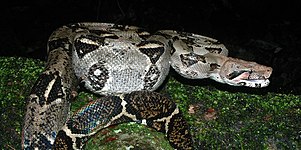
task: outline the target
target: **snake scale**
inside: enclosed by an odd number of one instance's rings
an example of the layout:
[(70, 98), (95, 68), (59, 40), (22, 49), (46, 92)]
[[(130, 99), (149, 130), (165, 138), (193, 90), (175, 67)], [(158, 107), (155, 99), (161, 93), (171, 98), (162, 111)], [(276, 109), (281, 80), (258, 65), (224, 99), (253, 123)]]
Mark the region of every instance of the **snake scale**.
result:
[[(47, 45), (48, 53), (48, 60), (45, 69), (35, 83), (27, 100), (27, 105), (22, 135), (22, 149), (81, 149), (86, 141), (98, 131), (111, 125), (131, 121), (144, 124), (166, 134), (171, 146), (177, 149), (193, 149), (192, 139), (188, 129), (188, 125), (183, 118), (176, 104), (161, 94), (154, 92), (163, 82), (168, 74), (171, 66), (177, 72), (185, 78), (194, 79), (210, 78), (218, 82), (228, 84), (233, 86), (264, 87), (269, 84), (269, 78), (273, 69), (256, 63), (228, 57), (228, 51), (225, 46), (216, 40), (208, 37), (195, 34), (170, 30), (161, 30), (152, 34), (139, 27), (106, 23), (76, 23), (63, 26), (54, 31), (50, 37)], [(75, 96), (79, 86), (82, 86), (96, 94), (105, 96), (90, 103), (75, 113), (72, 117), (68, 117), (70, 102)]]

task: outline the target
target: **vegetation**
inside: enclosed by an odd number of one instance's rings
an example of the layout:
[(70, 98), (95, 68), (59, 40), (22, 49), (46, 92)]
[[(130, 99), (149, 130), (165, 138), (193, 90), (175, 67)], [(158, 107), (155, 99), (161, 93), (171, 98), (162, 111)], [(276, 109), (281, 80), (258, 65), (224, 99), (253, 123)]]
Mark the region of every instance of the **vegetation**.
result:
[[(164, 87), (160, 88), (162, 92), (169, 96), (177, 103), (184, 114), (191, 127), (191, 132), (194, 137), (196, 147), (206, 149), (301, 149), (301, 100), (299, 95), (287, 94), (281, 94), (265, 92), (258, 94), (252, 90), (240, 90), (240, 88), (234, 88), (234, 90), (221, 90), (217, 88), (222, 84), (195, 85), (179, 82), (177, 77), (171, 77)], [(44, 63), (40, 61), (31, 59), (0, 57), (0, 106), (1, 114), (0, 119), (2, 123), (0, 125), (0, 149), (20, 149), (21, 131), (25, 106), (25, 98), (28, 94), (39, 73), (43, 70)], [(131, 123), (127, 123), (105, 129), (98, 133), (96, 137), (92, 138), (87, 145), (87, 149), (117, 149), (131, 148), (144, 149), (170, 149), (168, 142), (164, 139), (164, 135), (141, 125)], [(82, 92), (72, 106), (73, 112), (84, 104), (96, 98), (94, 95), (88, 94)], [(194, 82), (202, 82), (202, 80), (198, 80)]]

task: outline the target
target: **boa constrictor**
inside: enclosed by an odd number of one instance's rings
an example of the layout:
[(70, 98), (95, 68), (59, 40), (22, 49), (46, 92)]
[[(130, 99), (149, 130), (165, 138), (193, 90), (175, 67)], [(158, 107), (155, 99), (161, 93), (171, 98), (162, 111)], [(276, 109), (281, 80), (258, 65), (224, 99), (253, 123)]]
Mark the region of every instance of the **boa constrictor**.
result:
[[(160, 86), (168, 74), (170, 66), (181, 75), (187, 78), (194, 79), (210, 78), (218, 82), (236, 86), (263, 87), (268, 86), (272, 68), (255, 63), (234, 58), (227, 57), (228, 51), (223, 44), (214, 39), (196, 34), (168, 30), (164, 30), (151, 34), (139, 27), (118, 25), (107, 23), (77, 23), (58, 28), (50, 37), (48, 43), (48, 61), (45, 71), (40, 75), (27, 100), (27, 109), (24, 121), (22, 143), (23, 149), (77, 149), (82, 147), (89, 137), (107, 126), (123, 122), (134, 121), (147, 125), (161, 132), (165, 133), (172, 146), (176, 149), (192, 149), (192, 140), (188, 130), (188, 126), (176, 105), (167, 98), (153, 91)], [(67, 120), (70, 104), (79, 83), (94, 93), (107, 96), (91, 103), (79, 110), (74, 116)]]

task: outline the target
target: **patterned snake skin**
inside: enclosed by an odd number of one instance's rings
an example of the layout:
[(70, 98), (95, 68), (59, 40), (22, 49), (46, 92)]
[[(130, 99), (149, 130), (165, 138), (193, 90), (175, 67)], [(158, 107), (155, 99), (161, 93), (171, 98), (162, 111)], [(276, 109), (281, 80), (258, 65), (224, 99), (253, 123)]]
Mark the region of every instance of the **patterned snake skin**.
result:
[[(225, 46), (214, 39), (196, 34), (166, 30), (161, 30), (153, 34), (134, 26), (126, 26), (107, 23), (77, 23), (58, 28), (50, 37), (48, 43), (48, 61), (44, 72), (40, 75), (27, 100), (27, 108), (24, 121), (22, 143), (23, 149), (81, 149), (86, 141), (98, 131), (111, 125), (131, 121), (144, 124), (166, 134), (168, 140), (175, 149), (192, 149), (192, 140), (188, 130), (188, 126), (176, 105), (166, 97), (154, 92), (163, 82), (168, 74), (170, 66), (183, 77), (194, 79), (210, 78), (218, 82), (228, 84), (233, 86), (264, 87), (269, 84), (269, 78), (273, 69), (256, 63), (233, 58), (227, 57), (228, 51)], [(67, 120), (70, 103), (79, 84), (95, 94), (104, 95), (101, 99), (88, 104)]]

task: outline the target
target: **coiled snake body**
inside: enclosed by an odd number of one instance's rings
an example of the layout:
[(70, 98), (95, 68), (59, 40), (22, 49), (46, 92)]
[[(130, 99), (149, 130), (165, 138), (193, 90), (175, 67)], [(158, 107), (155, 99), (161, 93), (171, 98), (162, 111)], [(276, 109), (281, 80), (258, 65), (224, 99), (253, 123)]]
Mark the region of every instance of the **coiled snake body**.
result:
[[(45, 71), (40, 75), (32, 90), (27, 102), (27, 109), (24, 121), (22, 144), (24, 149), (80, 149), (88, 138), (100, 130), (110, 125), (123, 122), (134, 121), (145, 124), (161, 132), (165, 133), (172, 146), (176, 149), (192, 149), (192, 142), (188, 127), (176, 105), (167, 98), (153, 91), (160, 86), (168, 74), (170, 66), (181, 75), (187, 78), (194, 79), (210, 78), (219, 82), (235, 86), (264, 87), (268, 85), (272, 68), (235, 58), (227, 57), (228, 51), (223, 44), (214, 39), (196, 34), (166, 30), (162, 30), (152, 34), (138, 27), (118, 25), (107, 23), (77, 23), (58, 28), (50, 37), (48, 43), (48, 60)], [(70, 102), (79, 83), (94, 93), (101, 95), (108, 95), (85, 106), (72, 117), (66, 121), (69, 110)]]

